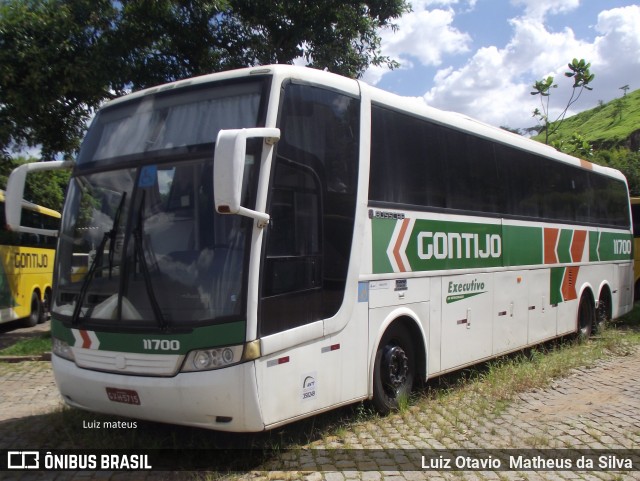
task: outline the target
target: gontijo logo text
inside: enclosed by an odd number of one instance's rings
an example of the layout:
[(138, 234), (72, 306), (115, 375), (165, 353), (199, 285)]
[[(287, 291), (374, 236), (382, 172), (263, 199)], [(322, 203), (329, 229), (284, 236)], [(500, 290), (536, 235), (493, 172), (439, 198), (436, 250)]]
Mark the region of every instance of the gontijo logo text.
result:
[(375, 273), (386, 272), (396, 272), (425, 271), (445, 269), (460, 269), (478, 267), (496, 267), (502, 265), (503, 245), (501, 224), (494, 224), (444, 221), (406, 218), (402, 219), (374, 219), (373, 229), (374, 253), (374, 269)]
[(372, 250), (373, 272), (377, 274), (477, 268), (535, 265), (549, 265), (622, 260), (629, 261), (632, 257), (632, 234), (627, 230), (602, 230), (567, 227), (551, 227), (520, 225), (511, 225), (504, 223), (480, 223), (451, 221), (436, 219), (425, 219), (372, 217)]
[(437, 232), (423, 231), (418, 234), (418, 257), (423, 260), (436, 259), (475, 259), (500, 258), (502, 251), (502, 243), (500, 235), (496, 234), (485, 234), (483, 237), (476, 233), (466, 233)]

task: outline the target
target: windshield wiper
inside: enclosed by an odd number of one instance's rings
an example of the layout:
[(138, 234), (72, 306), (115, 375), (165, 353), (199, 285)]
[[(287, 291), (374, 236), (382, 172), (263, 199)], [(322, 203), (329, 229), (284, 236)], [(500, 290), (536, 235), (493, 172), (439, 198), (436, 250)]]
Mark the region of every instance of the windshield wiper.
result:
[(169, 326), (168, 322), (164, 317), (156, 297), (152, 283), (147, 261), (145, 255), (143, 245), (144, 211), (146, 191), (143, 191), (138, 213), (138, 217), (135, 229), (133, 231), (134, 241), (135, 257), (139, 261), (144, 280), (145, 286), (153, 312), (158, 322), (159, 327), (163, 330), (167, 330)]
[(84, 302), (88, 288), (92, 281), (98, 266), (101, 265), (106, 244), (110, 239), (109, 266), (109, 276), (111, 277), (113, 258), (113, 250), (119, 226), (120, 219), (125, 203), (127, 193), (123, 192), (121, 200), (114, 217), (114, 222), (110, 231), (105, 232), (96, 252), (95, 256), (83, 281), (73, 312), (71, 321), (73, 325), (77, 325), (79, 321), (82, 306)]

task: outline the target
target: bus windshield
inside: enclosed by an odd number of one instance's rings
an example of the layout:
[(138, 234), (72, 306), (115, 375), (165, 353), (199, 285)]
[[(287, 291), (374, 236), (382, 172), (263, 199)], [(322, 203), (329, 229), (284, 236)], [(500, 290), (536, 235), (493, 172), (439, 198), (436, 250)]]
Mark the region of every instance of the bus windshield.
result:
[[(56, 295), (52, 312), (74, 323), (141, 327), (176, 328), (242, 319), (245, 311), (244, 283), (252, 223), (247, 217), (218, 215), (214, 209), (212, 176), (214, 141), (220, 128), (257, 127), (261, 101), (262, 81), (238, 86), (229, 85), (173, 95), (149, 96), (105, 110), (92, 124), (69, 187), (60, 235)], [(252, 205), (260, 145), (257, 141), (247, 145), (243, 196), (245, 205)]]

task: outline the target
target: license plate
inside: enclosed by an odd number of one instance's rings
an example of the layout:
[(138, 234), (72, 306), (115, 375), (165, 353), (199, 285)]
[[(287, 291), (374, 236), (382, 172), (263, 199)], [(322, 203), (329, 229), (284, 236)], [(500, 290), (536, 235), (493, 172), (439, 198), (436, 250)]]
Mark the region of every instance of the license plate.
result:
[(134, 390), (122, 389), (118, 388), (106, 387), (106, 390), (109, 400), (116, 402), (123, 403), (127, 404), (140, 405), (140, 399), (138, 393)]

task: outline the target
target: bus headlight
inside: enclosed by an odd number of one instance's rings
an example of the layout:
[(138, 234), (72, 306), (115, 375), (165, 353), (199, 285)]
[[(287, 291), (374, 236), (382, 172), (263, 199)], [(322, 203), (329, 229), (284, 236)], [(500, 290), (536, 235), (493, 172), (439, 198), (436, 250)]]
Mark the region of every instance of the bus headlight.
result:
[(189, 353), (183, 365), (182, 372), (191, 372), (218, 369), (239, 363), (242, 359), (243, 345), (232, 346), (217, 348), (196, 350)]
[(71, 346), (67, 343), (57, 338), (53, 337), (52, 342), (52, 353), (60, 357), (71, 361), (75, 361), (75, 357), (72, 350)]

